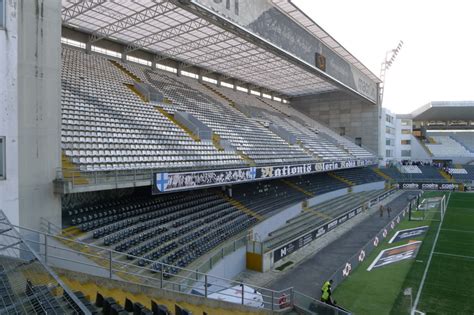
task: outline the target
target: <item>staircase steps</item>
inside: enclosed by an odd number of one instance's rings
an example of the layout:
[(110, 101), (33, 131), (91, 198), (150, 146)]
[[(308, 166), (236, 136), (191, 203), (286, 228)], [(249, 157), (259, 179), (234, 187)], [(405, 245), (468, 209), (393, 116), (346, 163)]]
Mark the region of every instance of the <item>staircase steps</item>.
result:
[(376, 167), (370, 169), (374, 172), (375, 172), (375, 173), (383, 178), (388, 181), (395, 181), (390, 176), (386, 174), (378, 168), (374, 168)]
[(261, 221), (265, 218), (264, 217), (250, 209), (237, 200), (230, 197), (221, 192), (218, 192), (219, 195), (228, 202), (246, 214), (255, 218), (259, 221)]
[(330, 172), (329, 171), (328, 175), (348, 185), (349, 186), (355, 186), (355, 183), (354, 183), (347, 179), (339, 175), (334, 174), (336, 173)]
[(184, 125), (179, 122), (169, 113), (163, 108), (158, 106), (155, 106), (155, 110), (156, 109), (167, 118), (171, 121), (177, 126), (187, 133), (194, 141), (198, 142), (202, 141), (201, 140), (198, 135), (194, 134), (191, 130)]
[(64, 154), (64, 152), (62, 152), (61, 160), (62, 168), (62, 174), (64, 179), (71, 180), (73, 181), (74, 185), (86, 185), (89, 183), (87, 179), (83, 176), (79, 170), (78, 166), (73, 163), (69, 157)]
[(296, 190), (301, 192), (310, 197), (314, 197), (316, 195), (306, 190), (294, 183), (290, 181), (283, 179), (281, 181), (290, 187)]
[(131, 72), (123, 66), (118, 62), (114, 60), (109, 60), (110, 62), (124, 73), (134, 80), (134, 81), (139, 82), (143, 82), (140, 78)]

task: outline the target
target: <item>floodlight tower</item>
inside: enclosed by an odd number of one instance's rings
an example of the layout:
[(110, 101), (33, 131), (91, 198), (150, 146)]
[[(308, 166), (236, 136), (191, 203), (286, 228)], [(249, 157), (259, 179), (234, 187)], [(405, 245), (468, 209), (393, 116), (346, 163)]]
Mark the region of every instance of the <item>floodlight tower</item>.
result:
[(379, 86), (380, 104), (381, 106), (383, 101), (384, 88), (385, 82), (386, 72), (391, 66), (395, 60), (403, 45), (403, 41), (401, 39), (396, 47), (396, 48), (387, 51), (386, 54), (385, 59), (381, 64), (380, 78), (381, 82)]

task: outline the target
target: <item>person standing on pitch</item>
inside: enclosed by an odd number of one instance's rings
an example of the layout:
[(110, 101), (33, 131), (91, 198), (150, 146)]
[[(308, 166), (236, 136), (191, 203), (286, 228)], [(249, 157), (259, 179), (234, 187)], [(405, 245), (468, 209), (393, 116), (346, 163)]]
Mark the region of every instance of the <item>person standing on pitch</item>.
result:
[(384, 208), (383, 205), (380, 205), (379, 211), (380, 213), (380, 217), (383, 217)]
[(389, 219), (391, 216), (391, 207), (387, 207), (387, 212)]

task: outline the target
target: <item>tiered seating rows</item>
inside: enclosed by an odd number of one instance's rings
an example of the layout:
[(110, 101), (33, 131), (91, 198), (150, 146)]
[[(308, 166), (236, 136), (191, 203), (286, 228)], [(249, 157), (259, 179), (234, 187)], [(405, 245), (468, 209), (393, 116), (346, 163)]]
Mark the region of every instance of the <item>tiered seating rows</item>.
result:
[[(157, 271), (161, 271), (161, 263), (182, 267), (186, 267), (199, 257), (225, 241), (242, 232), (257, 222), (256, 216), (266, 217), (283, 208), (309, 198), (306, 191), (318, 194), (345, 187), (348, 185), (324, 173), (307, 176), (290, 178), (293, 185), (301, 185), (301, 189), (297, 189), (282, 180), (263, 181), (250, 184), (236, 185), (232, 187), (232, 197), (254, 214), (243, 211), (223, 198), (218, 189), (170, 194), (160, 196), (146, 197), (147, 191), (142, 195), (128, 197), (91, 206), (82, 206), (78, 208), (64, 209), (64, 221), (77, 226), (86, 234), (80, 238), (84, 241), (96, 243), (102, 246), (108, 246), (120, 252), (140, 266), (147, 266)], [(367, 176), (371, 170), (355, 169), (347, 173), (347, 177), (360, 182), (379, 178)], [(178, 271), (169, 267), (168, 274)], [(157, 262), (150, 265), (148, 259)], [(142, 257), (148, 260), (138, 259), (134, 257)]]

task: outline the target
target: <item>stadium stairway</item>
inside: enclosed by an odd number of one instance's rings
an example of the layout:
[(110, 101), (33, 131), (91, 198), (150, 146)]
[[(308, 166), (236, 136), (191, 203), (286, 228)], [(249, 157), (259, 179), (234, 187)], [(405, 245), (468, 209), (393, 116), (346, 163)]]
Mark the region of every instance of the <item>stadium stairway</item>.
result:
[(454, 182), (454, 178), (452, 177), (446, 172), (442, 169), (439, 169), (438, 171), (441, 176), (447, 181), (450, 183)]
[(220, 191), (216, 193), (235, 207), (244, 213), (255, 218), (259, 221), (261, 221), (265, 218), (259, 214), (250, 209), (237, 200), (228, 196)]
[(355, 183), (345, 178), (340, 175), (335, 174), (334, 172), (329, 172), (328, 175), (346, 184), (350, 187), (355, 185)]
[[(250, 310), (246, 311), (239, 310), (225, 309), (221, 307), (212, 307), (202, 304), (197, 304), (190, 303), (185, 297), (180, 300), (174, 300), (168, 297), (160, 296), (158, 290), (149, 290), (152, 288), (144, 288), (143, 291), (141, 287), (135, 288), (130, 288), (136, 285), (128, 285), (124, 282), (112, 280), (96, 277), (94, 280), (81, 278), (79, 274), (71, 276), (71, 272), (66, 272), (60, 276), (64, 283), (74, 292), (82, 292), (88, 301), (95, 305), (98, 292), (104, 298), (112, 298), (123, 308), (125, 308), (127, 299), (135, 303), (139, 303), (151, 311), (152, 305), (152, 301), (158, 304), (163, 305), (174, 314), (176, 304), (194, 314), (223, 315), (239, 315), (262, 314), (268, 314), (268, 312), (255, 309), (255, 311)], [(150, 295), (146, 292), (153, 292)]]
[(178, 127), (187, 133), (194, 141), (198, 142), (202, 141), (201, 140), (198, 135), (195, 134), (189, 129), (184, 125), (179, 122), (169, 113), (163, 108), (159, 106), (155, 106), (156, 111), (157, 110), (172, 122)]
[(378, 168), (374, 168), (376, 167), (370, 169), (375, 172), (375, 173), (383, 178), (388, 181), (395, 181), (390, 176), (386, 174)]
[(61, 154), (62, 170), (63, 178), (69, 180), (74, 181), (72, 182), (76, 185), (85, 185), (89, 184), (89, 181), (80, 173), (79, 169), (71, 160), (71, 159), (62, 152)]
[(140, 78), (121, 65), (120, 63), (114, 60), (109, 59), (110, 62), (124, 73), (128, 76), (132, 78), (134, 81), (139, 82), (143, 82)]
[(315, 194), (310, 192), (299, 186), (297, 184), (284, 179), (281, 180), (281, 181), (292, 188), (297, 190), (298, 191), (299, 191), (310, 197), (314, 197), (315, 195)]
[(281, 110), (281, 109), (272, 105), (268, 102), (267, 102), (263, 99), (259, 97), (256, 98), (262, 103), (265, 104), (270, 107), (274, 110), (284, 115), (285, 116), (289, 117), (289, 115)]
[(201, 84), (216, 95), (223, 99), (227, 101), (229, 105), (235, 108), (235, 102), (231, 99), (225, 95), (220, 92), (209, 85), (204, 83), (201, 83)]

